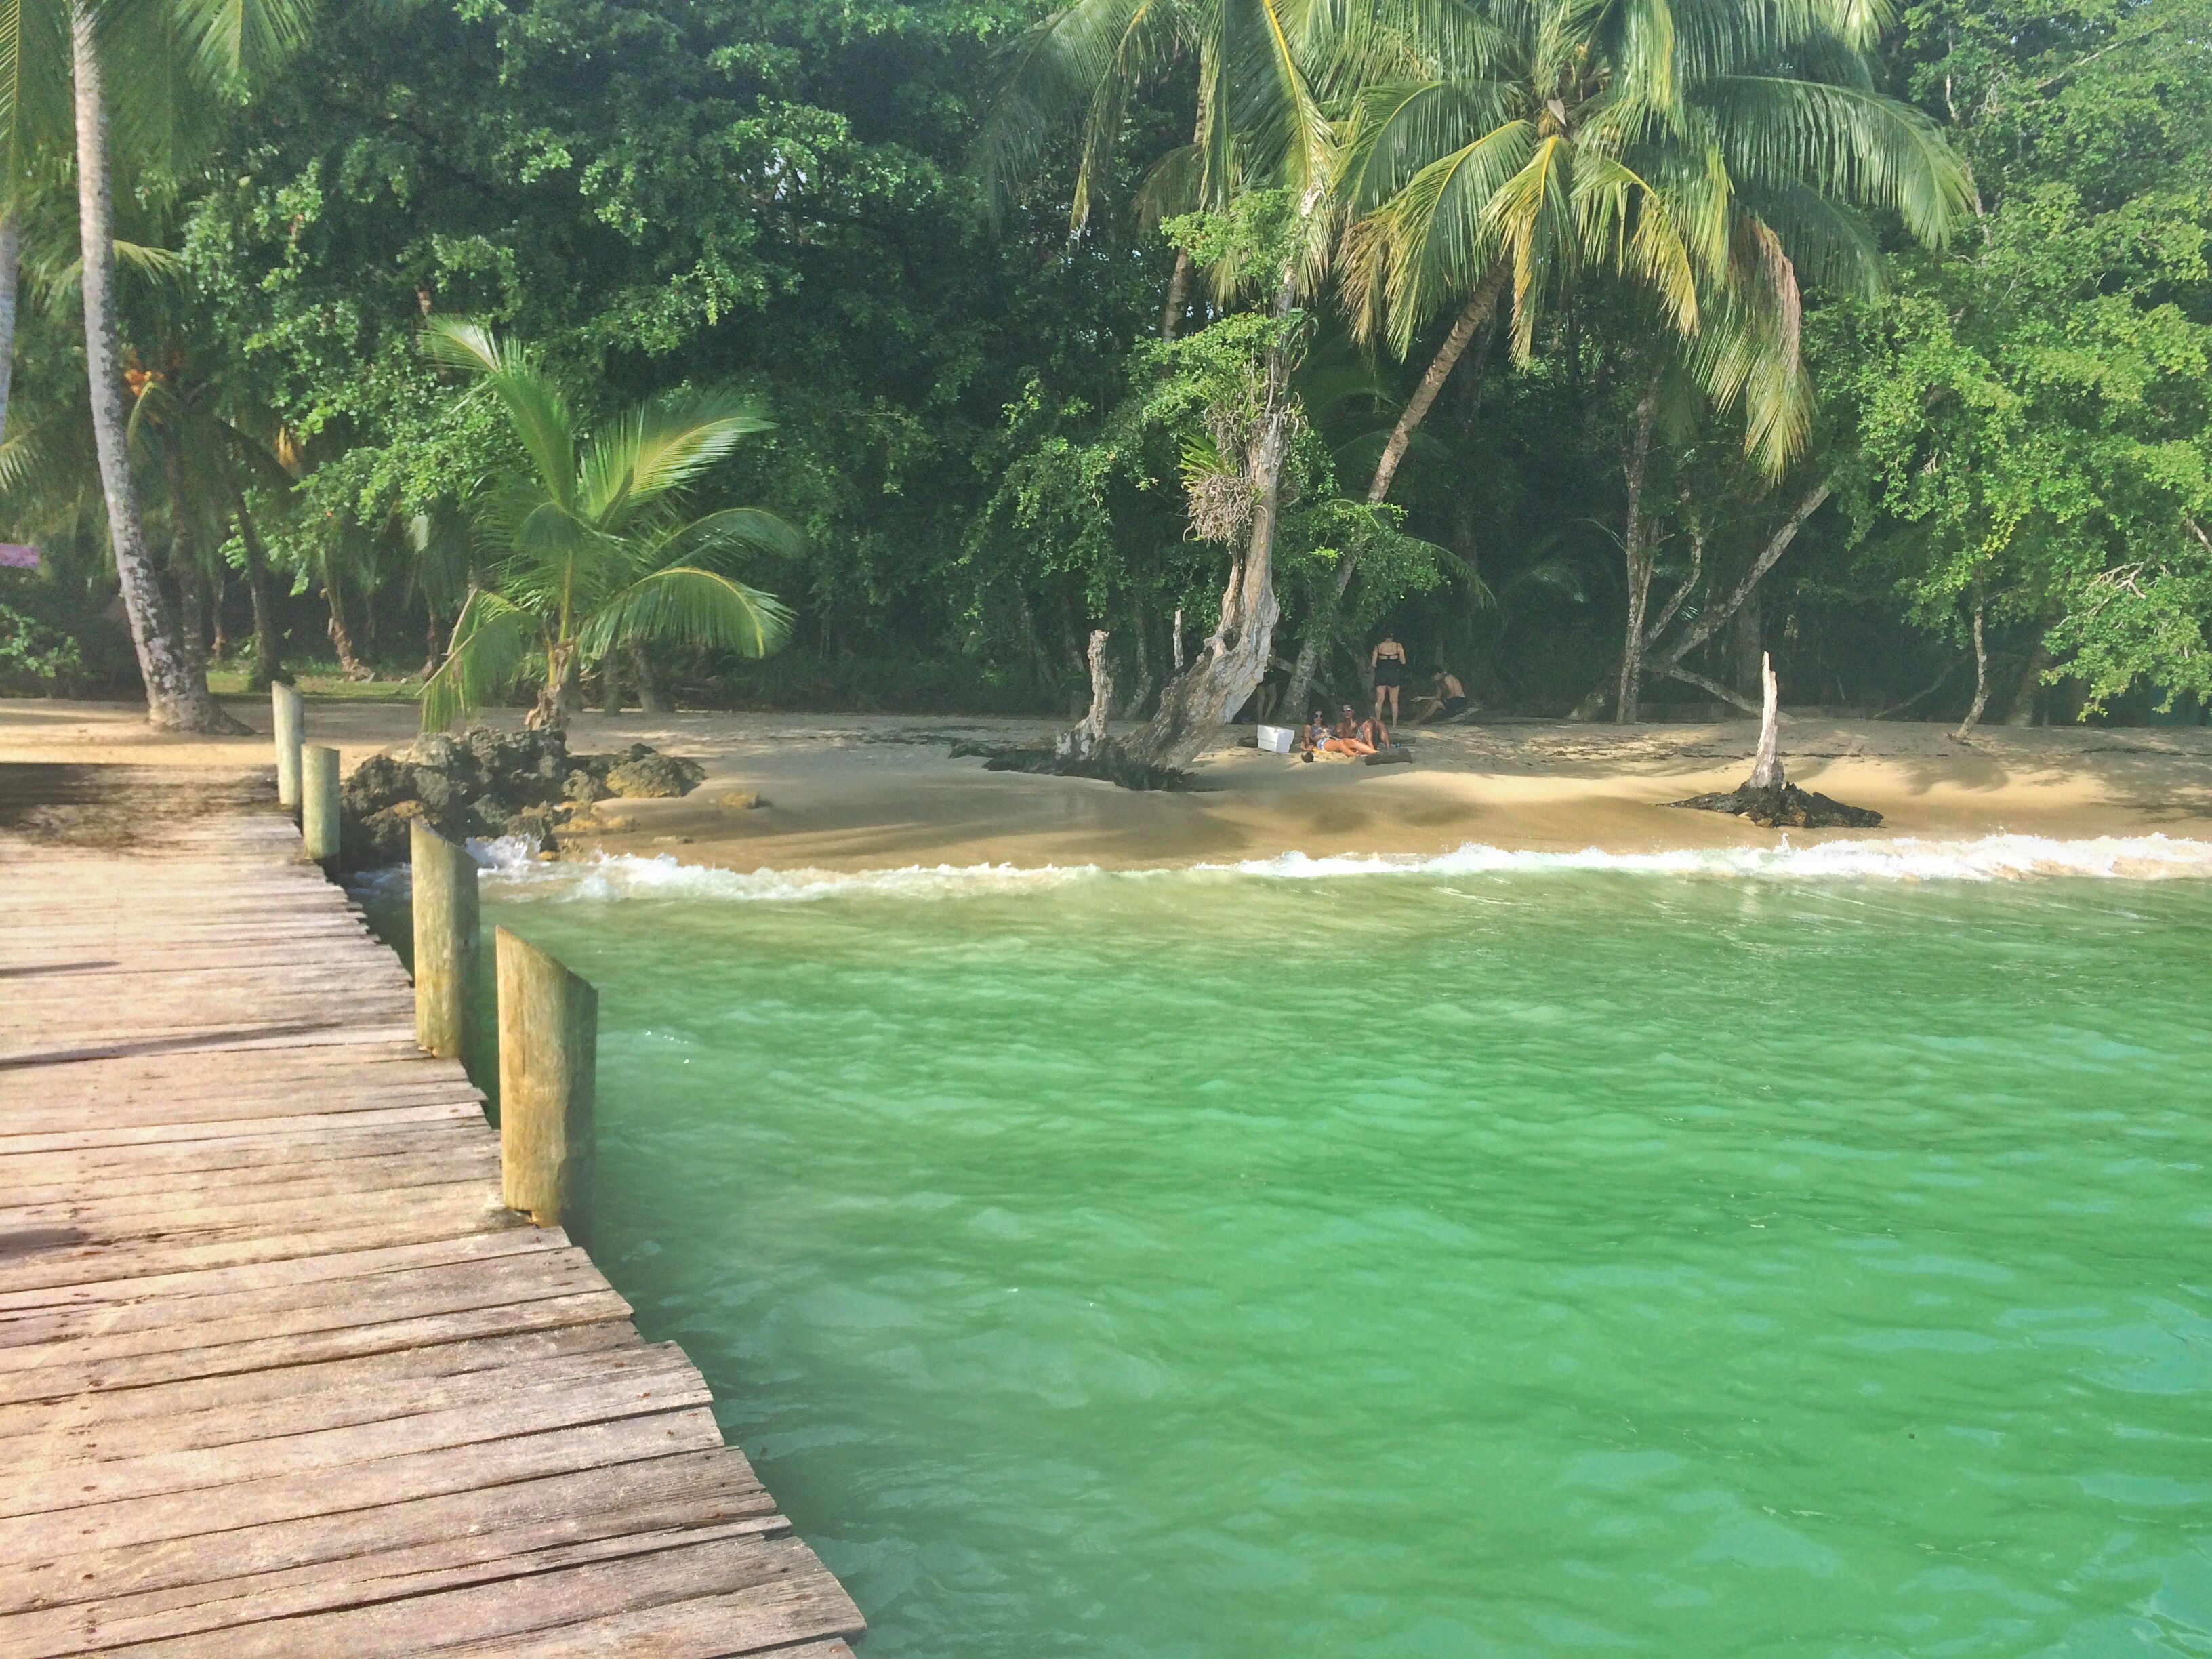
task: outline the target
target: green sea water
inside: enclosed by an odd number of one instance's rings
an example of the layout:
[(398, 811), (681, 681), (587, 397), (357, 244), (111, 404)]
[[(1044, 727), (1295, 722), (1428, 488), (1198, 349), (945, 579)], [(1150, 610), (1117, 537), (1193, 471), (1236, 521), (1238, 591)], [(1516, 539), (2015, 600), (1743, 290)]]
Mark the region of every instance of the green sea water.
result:
[(724, 1426), (871, 1620), (870, 1655), (1200, 1656), (2197, 1654), (2212, 1651), (2212, 881), (1948, 878), (1954, 863), (1874, 872), (1811, 855), (1756, 867), (1574, 868), (1502, 858), (1382, 873), (1332, 866), (1126, 875), (930, 874), (818, 881), (685, 873), (663, 863), (513, 871), (486, 881), (486, 908), (600, 986), (600, 1180), (594, 1252), (652, 1338), (679, 1340), (713, 1384)]

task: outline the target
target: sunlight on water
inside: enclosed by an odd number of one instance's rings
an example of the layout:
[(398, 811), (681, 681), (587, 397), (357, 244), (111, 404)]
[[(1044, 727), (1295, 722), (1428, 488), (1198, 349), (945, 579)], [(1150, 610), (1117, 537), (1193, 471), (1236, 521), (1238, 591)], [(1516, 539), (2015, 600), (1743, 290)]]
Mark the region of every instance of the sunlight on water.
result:
[[(737, 877), (635, 860), (495, 876), (486, 908), (602, 988), (600, 1259), (651, 1337), (679, 1340), (714, 1384), (726, 1426), (872, 1620), (871, 1655), (1313, 1656), (2203, 1653), (2212, 1644), (2212, 1015), (2205, 999), (2212, 895), (2201, 842), (2075, 843), (2063, 857), (1991, 842), (1910, 870), (1832, 851), (1668, 873), (1469, 857), (1413, 872), (908, 872), (896, 878)], [(2057, 869), (2197, 879), (1888, 880)]]

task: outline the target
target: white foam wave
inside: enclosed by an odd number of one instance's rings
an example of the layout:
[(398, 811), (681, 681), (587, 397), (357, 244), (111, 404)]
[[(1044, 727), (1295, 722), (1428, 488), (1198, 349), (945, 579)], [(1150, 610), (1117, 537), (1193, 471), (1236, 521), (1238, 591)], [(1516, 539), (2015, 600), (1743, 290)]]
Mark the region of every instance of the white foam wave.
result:
[(801, 902), (865, 896), (933, 899), (1038, 890), (1086, 881), (1243, 877), (1277, 879), (1322, 879), (1396, 874), (1457, 876), (1600, 871), (1710, 878), (1978, 882), (2071, 877), (2132, 879), (2212, 878), (2212, 842), (2158, 836), (2065, 841), (2022, 835), (1996, 835), (1968, 840), (1858, 839), (1767, 848), (1686, 848), (1640, 854), (1515, 851), (1475, 843), (1438, 855), (1308, 855), (1297, 853), (1232, 864), (1109, 872), (1094, 866), (937, 866), (854, 872), (814, 869), (736, 871), (680, 863), (675, 857), (605, 854), (586, 860), (538, 861), (532, 842), (514, 838), (470, 843), (471, 850), (506, 895), (569, 900), (685, 899), (703, 902)]
[(1772, 848), (1682, 848), (1642, 854), (1616, 854), (1593, 848), (1568, 853), (1514, 851), (1473, 843), (1441, 855), (1310, 857), (1295, 853), (1231, 866), (1249, 874), (1312, 878), (1408, 872), (1453, 875), (1516, 872), (1598, 870), (1717, 877), (1983, 881), (2050, 877), (2136, 878), (2212, 878), (2212, 842), (2160, 836), (2063, 841), (2027, 835), (2001, 834), (1955, 842), (1917, 839), (1842, 840), (1792, 847), (1785, 837)]

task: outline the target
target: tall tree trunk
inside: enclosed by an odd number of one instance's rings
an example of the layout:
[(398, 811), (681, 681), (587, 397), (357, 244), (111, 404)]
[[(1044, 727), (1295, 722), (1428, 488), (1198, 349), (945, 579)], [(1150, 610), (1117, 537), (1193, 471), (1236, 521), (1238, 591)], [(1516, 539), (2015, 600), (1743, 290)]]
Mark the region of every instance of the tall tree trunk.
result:
[(342, 674), (350, 681), (364, 681), (373, 677), (358, 659), (350, 628), (343, 609), (338, 581), (334, 574), (326, 570), (323, 590), (329, 614), (327, 631), (338, 659)]
[[(1386, 501), (1413, 434), (1428, 414), (1447, 380), (1480, 329), (1486, 349), (1510, 263), (1500, 259), (1480, 285), (1437, 352), (1395, 424), (1379, 459), (1366, 498), (1370, 507)], [(1286, 689), (1285, 704), (1291, 713), (1302, 715), (1313, 678), (1359, 560), (1355, 550), (1340, 555), (1327, 598), (1308, 625)]]
[(627, 655), (636, 685), (641, 710), (649, 713), (670, 713), (672, 705), (661, 690), (653, 671), (649, 658), (641, 645), (633, 644), (628, 647)]
[(1127, 711), (1129, 719), (1143, 719), (1155, 682), (1148, 648), (1143, 610), (1140, 605), (1133, 605), (1131, 620), (1138, 678)]
[(1188, 250), (1179, 249), (1164, 303), (1160, 337), (1164, 343), (1170, 343), (1176, 338), (1188, 293), (1192, 264)]
[(2053, 659), (2048, 641), (2048, 629), (2039, 630), (2004, 722), (2008, 726), (2027, 727), (2037, 724), (2037, 703), (2043, 675)]
[(1988, 660), (1984, 641), (1985, 597), (1978, 586), (1973, 606), (1972, 634), (1976, 665), (1976, 692), (1970, 708), (1954, 733), (1954, 738), (1962, 740), (1978, 726), (1986, 707), (1989, 695)]
[(255, 665), (248, 684), (249, 690), (266, 690), (283, 672), (272, 604), (268, 591), (268, 571), (266, 554), (237, 480), (225, 469), (224, 475), (229, 484), (232, 507), (245, 550), (247, 581), (253, 617)]
[(1626, 460), (1626, 511), (1623, 546), (1626, 576), (1628, 611), (1619, 690), (1615, 707), (1615, 723), (1633, 724), (1638, 718), (1644, 657), (1645, 621), (1654, 559), (1653, 547), (1643, 507), (1643, 497), (1660, 382), (1656, 374), (1635, 409), (1631, 447)]
[(1103, 629), (1091, 632), (1086, 655), (1086, 665), (1091, 689), (1091, 700), (1084, 720), (1073, 730), (1060, 736), (1056, 744), (1057, 754), (1061, 760), (1089, 761), (1097, 753), (1105, 738), (1110, 720), (1114, 686), (1104, 652), (1109, 635)]
[(129, 465), (120, 350), (114, 306), (115, 272), (108, 133), (90, 0), (74, 0), (71, 21), (81, 243), (81, 289), (85, 327), (89, 394), (97, 458), (120, 589), (147, 696), (149, 721), (157, 727), (205, 732), (242, 731), (217, 705), (175, 643), (175, 623), (155, 573)]
[[(1185, 769), (1259, 685), (1269, 664), (1273, 632), (1280, 611), (1273, 580), (1273, 556), (1280, 507), (1281, 472), (1286, 462), (1295, 425), (1288, 344), (1279, 337), (1268, 349), (1261, 417), (1246, 447), (1246, 472), (1255, 486), (1255, 507), (1244, 554), (1234, 562), (1224, 592), (1218, 625), (1188, 669), (1167, 684), (1153, 719), (1121, 745), (1125, 756), (1138, 766), (1170, 769)], [(1279, 324), (1286, 320), (1297, 297), (1296, 271), (1284, 271), (1273, 311)], [(1301, 204), (1302, 213), (1311, 213), (1316, 203), (1312, 197)]]
[(1738, 609), (1729, 628), (1729, 653), (1732, 659), (1730, 677), (1736, 690), (1747, 694), (1758, 688), (1761, 674), (1762, 645), (1761, 613), (1759, 603), (1748, 601)]
[(0, 441), (5, 438), (12, 384), (13, 344), (16, 325), (20, 244), (20, 219), (18, 211), (11, 206), (0, 219)]
[(158, 434), (165, 482), (169, 497), (171, 536), (167, 564), (179, 599), (179, 641), (180, 651), (191, 671), (204, 679), (208, 660), (203, 623), (206, 608), (204, 585), (185, 492), (182, 449), (173, 429), (164, 425)]

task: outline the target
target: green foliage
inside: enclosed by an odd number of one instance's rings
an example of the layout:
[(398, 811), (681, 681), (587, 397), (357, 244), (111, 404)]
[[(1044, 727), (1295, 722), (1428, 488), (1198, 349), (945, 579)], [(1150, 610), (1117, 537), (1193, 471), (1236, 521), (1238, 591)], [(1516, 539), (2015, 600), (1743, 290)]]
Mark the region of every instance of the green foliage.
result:
[(797, 535), (776, 516), (755, 507), (726, 508), (691, 519), (679, 509), (681, 496), (747, 437), (771, 425), (757, 401), (724, 391), (662, 395), (608, 420), (593, 434), (580, 429), (570, 398), (528, 350), (476, 324), (441, 319), (423, 331), (424, 356), (469, 377), (501, 408), (522, 459), (480, 481), (466, 498), (489, 568), (461, 608), (447, 660), (425, 683), (421, 699), (424, 729), (442, 729), (462, 710), (490, 701), (514, 682), (534, 652), (544, 668), (539, 714), (558, 723), (573, 676), (618, 649), (657, 640), (761, 657), (781, 644), (789, 623), (786, 608), (720, 568), (741, 549), (791, 556), (799, 550)]
[(2212, 691), (2212, 658), (2203, 630), (2212, 616), (2212, 51), (2203, 0), (2155, 0), (2143, 6), (2032, 15), (2008, 41), (1992, 38), (2004, 14), (1929, 8), (1914, 14), (1917, 33), (1947, 45), (1916, 78), (1944, 89), (1984, 162), (1985, 212), (1972, 245), (1950, 261), (1901, 261), (1894, 295), (1833, 318), (1822, 353), (1856, 425), (1856, 522), (1870, 557), (1922, 625), (1957, 629), (1973, 598), (2058, 655), (2046, 677), (2077, 678), (2093, 712), (2146, 678), (2166, 693)]

